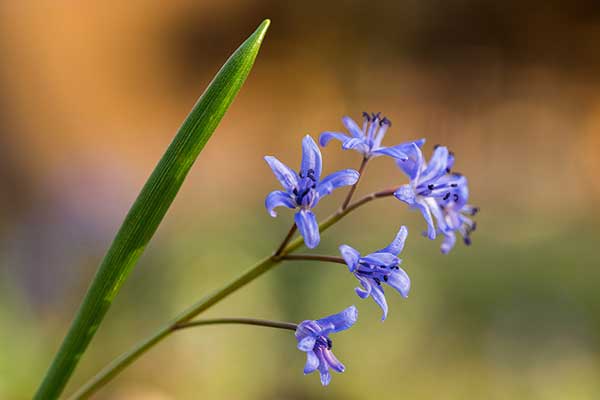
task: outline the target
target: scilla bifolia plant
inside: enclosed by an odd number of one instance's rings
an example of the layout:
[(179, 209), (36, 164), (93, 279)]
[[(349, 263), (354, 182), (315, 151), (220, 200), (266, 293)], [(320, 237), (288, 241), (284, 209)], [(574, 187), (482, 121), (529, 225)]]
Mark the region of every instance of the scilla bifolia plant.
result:
[[(377, 114), (363, 113), (362, 127), (347, 116), (342, 121), (349, 133), (323, 131), (318, 140), (323, 147), (333, 140), (340, 141), (343, 149), (356, 151), (361, 154), (362, 161), (358, 170), (346, 169), (322, 177), (322, 154), (312, 136), (305, 136), (301, 142), (302, 158), (300, 168), (296, 171), (270, 155), (264, 158), (282, 188), (266, 195), (265, 204), (268, 213), (276, 218), (276, 207), (294, 209), (294, 221), (289, 231), (271, 255), (260, 261), (223, 287), (207, 295), (132, 349), (113, 362), (72, 395), (72, 399), (87, 398), (148, 350), (169, 336), (183, 329), (218, 324), (246, 324), (294, 331), (298, 349), (306, 353), (305, 375), (318, 370), (323, 386), (331, 382), (330, 369), (343, 373), (344, 365), (333, 355), (331, 335), (352, 327), (358, 319), (357, 308), (353, 305), (338, 313), (316, 320), (306, 319), (299, 324), (249, 318), (194, 319), (201, 313), (284, 261), (303, 260), (338, 263), (347, 267), (361, 285), (354, 290), (361, 299), (371, 297), (383, 311), (382, 320), (387, 319), (388, 307), (384, 293), (385, 285), (394, 289), (407, 298), (410, 288), (410, 280), (406, 272), (400, 268), (400, 257), (409, 230), (402, 225), (391, 243), (379, 250), (363, 256), (359, 251), (344, 243), (339, 246), (341, 256), (294, 253), (303, 245), (312, 250), (319, 246), (321, 233), (358, 208), (376, 199), (395, 197), (423, 214), (427, 227), (426, 237), (434, 240), (438, 234), (444, 235), (441, 251), (447, 254), (455, 244), (455, 232), (462, 234), (465, 244), (470, 244), (470, 235), (476, 224), (467, 216), (476, 214), (478, 208), (468, 205), (468, 189), (465, 177), (453, 172), (454, 156), (445, 147), (437, 146), (429, 162), (425, 161), (422, 150), (425, 140), (421, 139), (389, 147), (382, 147), (383, 136), (391, 125), (390, 120)], [(108, 267), (103, 263), (82, 306), (70, 332), (37, 395), (38, 400), (57, 398), (128, 271), (143, 249), (126, 247), (132, 254), (113, 256), (126, 259), (119, 262), (108, 260)], [(204, 132), (200, 126), (203, 118), (220, 118), (250, 69), (268, 25), (266, 20), (231, 58), (208, 89), (207, 94), (217, 85), (211, 103), (204, 104), (205, 93), (188, 119), (192, 125), (185, 141), (178, 144), (179, 132), (172, 147), (177, 144), (179, 151), (185, 152), (186, 146), (196, 146), (185, 159), (183, 176), (176, 174), (181, 164), (168, 158), (170, 147), (156, 169), (167, 159), (167, 165), (176, 170), (163, 172), (167, 177), (180, 176), (181, 183), (193, 160), (216, 126), (216, 122)], [(390, 158), (410, 178), (408, 183), (371, 193), (353, 202), (354, 194), (369, 161), (378, 156)], [(177, 191), (178, 186), (172, 190), (168, 203), (150, 201), (145, 198), (145, 187), (121, 229), (123, 231), (136, 213), (157, 213), (150, 232), (144, 236), (143, 245), (149, 240)], [(313, 210), (325, 196), (344, 187), (350, 188), (336, 213), (318, 223)], [(238, 79), (235, 87), (224, 96), (219, 90), (226, 90), (231, 81), (220, 79), (228, 66), (233, 76), (225, 78)], [(96, 300), (100, 293), (100, 314), (91, 312), (87, 302)], [(132, 233), (119, 233), (112, 247), (119, 245)], [(165, 182), (152, 182), (152, 176), (146, 186), (158, 187)], [(141, 200), (147, 208), (138, 212), (135, 207)], [(204, 114), (198, 115), (195, 110), (204, 105)], [(78, 337), (85, 328), (89, 328), (84, 339)], [(75, 335), (75, 342), (69, 340), (70, 335)]]

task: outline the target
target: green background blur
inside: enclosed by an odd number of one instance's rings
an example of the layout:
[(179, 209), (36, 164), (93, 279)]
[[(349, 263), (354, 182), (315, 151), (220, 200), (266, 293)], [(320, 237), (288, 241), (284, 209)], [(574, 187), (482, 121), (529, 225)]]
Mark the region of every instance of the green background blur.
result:
[[(357, 281), (339, 265), (287, 263), (211, 309), (205, 316), (244, 316), (294, 321), (325, 316), (354, 303), (360, 308), (360, 321), (352, 330), (334, 337), (336, 354), (348, 369), (323, 389), (315, 376), (302, 376), (304, 357), (289, 332), (249, 327), (207, 327), (181, 332), (147, 354), (94, 397), (98, 399), (596, 399), (600, 397), (600, 267), (598, 260), (600, 180), (600, 5), (595, 1), (311, 1), (294, 2), (268, 1), (77, 2), (49, 1), (1, 1), (0, 7), (0, 400), (27, 399), (32, 395), (59, 344), (95, 270), (132, 201), (188, 111), (225, 59), (265, 17), (273, 22), (249, 80), (197, 162), (152, 243), (123, 288), (70, 383), (68, 393), (126, 349), (207, 292), (230, 279), (259, 258), (271, 252), (290, 226), (292, 215), (284, 209), (274, 220), (263, 209), (264, 196), (278, 185), (261, 157), (269, 153), (294, 166), (299, 163), (301, 136), (341, 128), (341, 115), (360, 117), (360, 111), (381, 111), (395, 123), (386, 136), (387, 145), (427, 136), (426, 155), (437, 142), (447, 145), (458, 155), (456, 169), (469, 177), (472, 203), (482, 208), (471, 248), (459, 243), (449, 256), (439, 254), (439, 244), (419, 236), (425, 225), (420, 215), (391, 198), (368, 205), (323, 235), (319, 252), (334, 254), (342, 242), (368, 253), (388, 243), (402, 223), (410, 228), (402, 264), (413, 280), (407, 301), (389, 292), (390, 317), (383, 325), (374, 301), (362, 301), (352, 292)], [(376, 159), (369, 168), (360, 193), (406, 182), (388, 159)], [(359, 166), (359, 155), (332, 145), (323, 150), (325, 172)], [(320, 218), (334, 210), (346, 192), (342, 190), (319, 205)]]

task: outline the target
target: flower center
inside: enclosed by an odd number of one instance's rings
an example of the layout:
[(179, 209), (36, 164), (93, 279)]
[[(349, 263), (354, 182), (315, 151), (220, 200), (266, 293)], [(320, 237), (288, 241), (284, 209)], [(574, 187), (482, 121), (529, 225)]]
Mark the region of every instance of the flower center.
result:
[(310, 206), (314, 201), (316, 192), (315, 191), (317, 180), (315, 176), (314, 177), (315, 171), (312, 169), (305, 171), (300, 171), (299, 175), (300, 179), (299, 186), (292, 191), (293, 195), (294, 193), (296, 204), (302, 207)]

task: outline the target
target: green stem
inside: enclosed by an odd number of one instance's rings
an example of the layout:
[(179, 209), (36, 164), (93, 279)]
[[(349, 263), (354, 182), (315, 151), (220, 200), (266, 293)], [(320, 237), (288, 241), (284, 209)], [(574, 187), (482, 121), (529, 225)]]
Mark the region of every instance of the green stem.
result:
[(294, 260), (319, 261), (335, 263), (347, 265), (344, 259), (340, 257), (324, 255), (302, 254), (295, 254), (293, 255), (286, 255), (282, 257), (285, 260)]
[(283, 329), (295, 331), (298, 325), (293, 323), (275, 321), (247, 318), (217, 318), (215, 319), (211, 319), (197, 320), (177, 325), (175, 329), (178, 330), (195, 327), (208, 325), (227, 324), (239, 324), (259, 326)]
[[(112, 362), (72, 395), (68, 400), (86, 399), (100, 388), (111, 380), (124, 369), (152, 347), (177, 330), (179, 325), (189, 322), (195, 317), (232, 293), (273, 268), (285, 259), (286, 255), (300, 247), (304, 243), (303, 238), (299, 236), (288, 244), (280, 254), (267, 257), (257, 263), (225, 286), (202, 298), (170, 322), (166, 324), (150, 337), (144, 340)], [(338, 211), (319, 224), (319, 231), (323, 232), (351, 212), (359, 207), (376, 199), (393, 195), (395, 189), (380, 191), (366, 196), (352, 204), (345, 209)]]
[(342, 210), (346, 209), (352, 198), (362, 177), (367, 164), (369, 160), (369, 158), (368, 157), (364, 157), (362, 161), (358, 171), (359, 175), (357, 182), (353, 185), (349, 191), (347, 196), (341, 206)]

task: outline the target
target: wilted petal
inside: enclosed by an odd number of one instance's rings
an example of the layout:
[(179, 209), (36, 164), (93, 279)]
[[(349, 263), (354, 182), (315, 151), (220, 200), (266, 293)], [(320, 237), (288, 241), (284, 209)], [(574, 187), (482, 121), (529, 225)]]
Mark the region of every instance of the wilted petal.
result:
[(314, 176), (318, 182), (320, 178), (322, 169), (322, 157), (319, 149), (317, 145), (311, 137), (308, 135), (303, 138), (302, 144), (302, 154), (301, 171), (306, 174), (309, 170), (314, 170)]
[(404, 270), (398, 269), (388, 275), (388, 279), (386, 282), (387, 284), (397, 290), (405, 299), (408, 295), (410, 290), (410, 279)]
[(276, 158), (272, 156), (265, 156), (264, 158), (272, 170), (276, 177), (285, 189), (291, 191), (298, 186), (298, 177), (295, 171), (294, 171), (281, 162)]
[(316, 190), (319, 197), (322, 197), (331, 193), (334, 189), (345, 186), (354, 185), (358, 180), (360, 175), (356, 170), (350, 169), (346, 169), (344, 170), (338, 171), (331, 174), (326, 177), (317, 185)]
[(402, 226), (394, 239), (386, 248), (380, 250), (379, 252), (386, 253), (390, 253), (396, 255), (400, 254), (402, 252), (408, 233), (406, 226)]
[(307, 360), (304, 369), (304, 374), (309, 374), (313, 372), (318, 368), (319, 364), (319, 360), (317, 356), (314, 351), (307, 351), (306, 356), (307, 354)]
[(278, 214), (273, 210), (277, 207), (282, 206), (292, 209), (296, 207), (295, 201), (289, 193), (282, 191), (273, 191), (266, 197), (265, 202), (265, 206), (267, 210), (272, 217), (276, 217)]
[(346, 116), (342, 118), (342, 121), (345, 126), (353, 137), (357, 138), (361, 138), (365, 137), (362, 131), (353, 119), (347, 116)]
[(319, 144), (324, 147), (325, 146), (333, 139), (338, 140), (343, 143), (350, 139), (348, 136), (342, 133), (325, 131), (327, 132), (322, 132), (319, 138)]
[(299, 210), (295, 215), (295, 222), (300, 233), (303, 237), (305, 243), (308, 248), (315, 248), (319, 243), (320, 239), (319, 230), (315, 215), (309, 210)]

